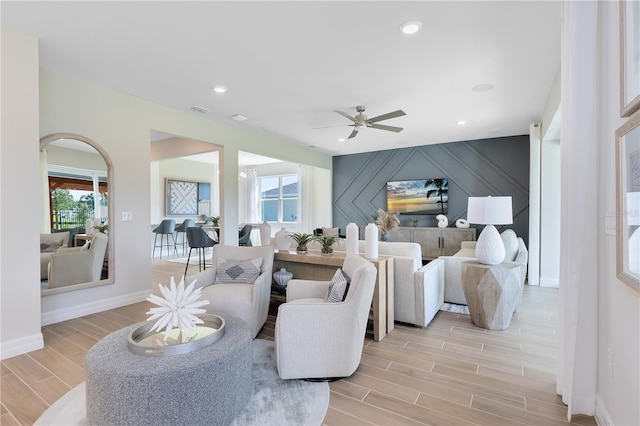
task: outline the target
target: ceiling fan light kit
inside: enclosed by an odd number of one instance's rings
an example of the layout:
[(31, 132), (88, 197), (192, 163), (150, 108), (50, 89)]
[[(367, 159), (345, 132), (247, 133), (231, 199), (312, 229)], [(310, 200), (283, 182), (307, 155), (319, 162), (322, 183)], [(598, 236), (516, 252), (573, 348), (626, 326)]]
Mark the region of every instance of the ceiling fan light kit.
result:
[(369, 128), (390, 131), (398, 133), (404, 129), (400, 127), (377, 124), (377, 122), (406, 115), (403, 110), (398, 110), (377, 116), (369, 119), (364, 113), (365, 111), (365, 106), (357, 106), (356, 109), (358, 113), (355, 117), (343, 111), (335, 110), (333, 111), (353, 122), (353, 124), (349, 125), (354, 127), (354, 129), (348, 137), (348, 139), (354, 138), (359, 133)]

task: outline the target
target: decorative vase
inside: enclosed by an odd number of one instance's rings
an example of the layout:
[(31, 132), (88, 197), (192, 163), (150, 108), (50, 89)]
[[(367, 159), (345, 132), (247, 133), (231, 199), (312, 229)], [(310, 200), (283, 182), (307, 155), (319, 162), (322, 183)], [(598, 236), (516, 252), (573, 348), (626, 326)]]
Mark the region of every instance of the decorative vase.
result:
[(264, 221), (260, 226), (260, 231), (261, 245), (270, 245), (271, 241), (271, 227), (268, 223), (268, 222)]
[(322, 247), (321, 252), (322, 255), (329, 255), (333, 254), (333, 248), (331, 247)]
[(282, 227), (281, 230), (275, 233), (275, 242), (276, 248), (280, 251), (286, 251), (289, 249), (292, 239), (291, 234), (285, 229), (287, 228)]
[(458, 219), (455, 223), (457, 228), (469, 228), (470, 224), (469, 223), (466, 219)]
[(378, 230), (377, 226), (373, 223), (369, 223), (365, 229), (365, 257), (369, 259), (378, 259)]
[(440, 214), (436, 216), (436, 218), (438, 221), (438, 227), (440, 228), (444, 228), (448, 227), (448, 219), (445, 215), (441, 214)]
[(390, 241), (390, 237), (388, 233), (382, 233), (380, 236), (380, 241), (386, 242)]
[(346, 253), (351, 254), (358, 254), (359, 249), (358, 248), (358, 243), (359, 237), (358, 235), (359, 231), (358, 226), (354, 223), (349, 223), (346, 228)]
[(273, 278), (277, 285), (281, 287), (286, 288), (288, 281), (292, 279), (293, 274), (285, 269), (286, 268), (282, 268), (278, 271), (273, 273)]
[(307, 248), (306, 244), (304, 245), (298, 245), (296, 248), (296, 252), (303, 254), (306, 254), (307, 252)]

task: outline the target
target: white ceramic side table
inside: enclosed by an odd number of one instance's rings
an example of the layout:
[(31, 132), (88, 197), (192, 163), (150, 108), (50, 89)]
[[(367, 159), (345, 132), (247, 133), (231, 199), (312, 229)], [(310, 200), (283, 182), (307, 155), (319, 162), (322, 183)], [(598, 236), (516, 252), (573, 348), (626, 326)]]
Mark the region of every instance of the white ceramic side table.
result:
[(491, 330), (503, 330), (509, 327), (514, 311), (520, 289), (520, 265), (509, 262), (496, 265), (487, 265), (474, 261), (462, 262), (462, 285), (469, 309), (472, 321), (475, 325)]

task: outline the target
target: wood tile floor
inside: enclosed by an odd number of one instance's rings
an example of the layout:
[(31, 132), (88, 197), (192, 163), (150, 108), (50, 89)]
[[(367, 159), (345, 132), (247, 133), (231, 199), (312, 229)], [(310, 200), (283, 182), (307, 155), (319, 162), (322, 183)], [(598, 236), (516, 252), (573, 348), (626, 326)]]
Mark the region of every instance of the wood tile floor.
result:
[[(596, 425), (593, 417), (575, 416), (572, 423), (566, 422), (566, 408), (555, 393), (556, 340), (558, 300), (558, 290), (527, 286), (520, 311), (506, 331), (489, 331), (473, 326), (468, 316), (439, 312), (428, 327), (420, 328), (396, 323), (396, 328), (380, 342), (374, 342), (368, 337), (364, 343), (361, 365), (353, 376), (330, 384), (331, 394), (329, 407), (323, 425), (336, 425)], [(84, 359), (88, 350), (100, 339), (111, 332), (146, 319), (145, 313), (151, 305), (147, 301), (43, 327), (46, 348), (1, 361), (0, 425), (32, 425), (43, 411), (73, 387), (84, 380)], [(185, 264), (155, 260), (153, 264), (152, 285), (169, 282), (170, 275), (181, 276)], [(273, 340), (276, 306), (275, 301), (268, 321), (258, 337)]]

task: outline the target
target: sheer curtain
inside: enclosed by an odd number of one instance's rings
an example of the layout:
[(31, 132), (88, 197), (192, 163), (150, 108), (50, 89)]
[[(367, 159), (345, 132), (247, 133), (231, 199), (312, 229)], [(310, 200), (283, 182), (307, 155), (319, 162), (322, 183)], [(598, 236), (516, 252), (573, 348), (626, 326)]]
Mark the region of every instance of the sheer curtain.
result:
[(245, 169), (247, 176), (245, 180), (246, 192), (246, 205), (244, 217), (244, 222), (249, 223), (257, 223), (261, 222), (261, 210), (260, 203), (259, 184), (256, 169)]
[(312, 197), (312, 171), (310, 166), (299, 164), (298, 167), (298, 185), (299, 189), (298, 194), (298, 203), (297, 207), (298, 213), (298, 231), (312, 233), (313, 220)]
[(599, 116), (598, 67), (600, 49), (598, 37), (599, 2), (582, 2), (564, 1), (562, 40), (562, 98), (561, 171), (561, 254), (560, 265), (559, 348), (557, 382), (557, 391), (568, 406), (567, 417), (569, 421), (574, 414), (595, 415), (597, 372), (597, 334), (598, 220), (597, 188)]
[(51, 233), (51, 221), (50, 198), (48, 176), (48, 158), (46, 149), (42, 149), (40, 152), (40, 157), (41, 201), (41, 233)]

